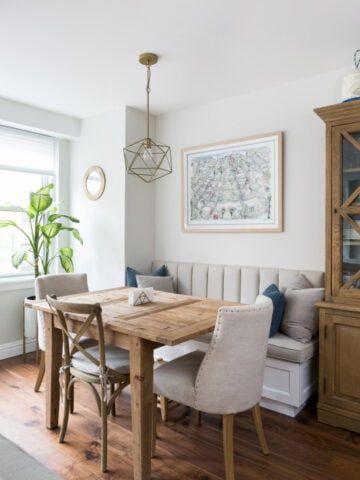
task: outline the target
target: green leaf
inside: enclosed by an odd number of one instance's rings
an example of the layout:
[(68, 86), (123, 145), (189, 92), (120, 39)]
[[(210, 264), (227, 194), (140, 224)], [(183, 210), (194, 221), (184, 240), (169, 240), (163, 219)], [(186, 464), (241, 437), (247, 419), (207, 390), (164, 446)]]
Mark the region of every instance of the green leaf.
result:
[(50, 193), (50, 191), (54, 188), (54, 184), (52, 182), (44, 187), (40, 188), (36, 193), (37, 194), (46, 194), (46, 195)]
[(77, 223), (81, 222), (78, 219), (69, 215), (59, 214), (53, 214), (48, 217), (48, 221), (51, 222), (60, 218), (66, 218), (70, 220), (72, 222)]
[(74, 228), (72, 228), (71, 231), (74, 238), (78, 240), (81, 244), (82, 245), (83, 245), (83, 241), (82, 237), (81, 237), (79, 232), (78, 229)]
[(83, 246), (83, 239), (82, 239), (78, 230), (78, 229), (70, 227), (64, 227), (61, 229), (65, 230), (70, 231), (76, 240), (77, 239)]
[(11, 220), (0, 220), (0, 228), (3, 227), (14, 226), (16, 227), (17, 225), (15, 221)]
[(67, 257), (72, 258), (73, 256), (73, 249), (70, 247), (64, 247), (60, 249), (60, 254)]
[(34, 218), (36, 214), (36, 210), (30, 205), (27, 210), (27, 212), (30, 218), (32, 219)]
[(41, 230), (44, 236), (48, 239), (54, 238), (62, 229), (62, 224), (57, 222), (53, 222), (55, 223), (50, 223), (43, 226), (41, 226)]
[(49, 208), (52, 203), (52, 197), (48, 194), (37, 193), (31, 192), (30, 195), (30, 207), (35, 210), (36, 213), (40, 213), (45, 211), (48, 207)]
[(19, 250), (21, 251), (17, 251), (12, 255), (11, 260), (12, 258), (12, 265), (16, 268), (18, 268), (24, 260), (27, 260), (27, 256), (28, 252), (25, 250)]
[(60, 254), (60, 262), (64, 270), (68, 273), (70, 273), (74, 271), (73, 263), (71, 258), (69, 256), (63, 255)]

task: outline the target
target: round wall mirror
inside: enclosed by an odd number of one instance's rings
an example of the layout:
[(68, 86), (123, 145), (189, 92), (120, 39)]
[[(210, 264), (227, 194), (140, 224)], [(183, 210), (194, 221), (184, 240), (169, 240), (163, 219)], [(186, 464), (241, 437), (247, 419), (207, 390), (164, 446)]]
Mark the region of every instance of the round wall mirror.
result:
[(104, 191), (105, 187), (105, 176), (104, 172), (100, 167), (96, 166), (91, 166), (86, 172), (84, 176), (84, 189), (86, 194), (89, 199), (95, 200), (99, 199), (102, 195)]

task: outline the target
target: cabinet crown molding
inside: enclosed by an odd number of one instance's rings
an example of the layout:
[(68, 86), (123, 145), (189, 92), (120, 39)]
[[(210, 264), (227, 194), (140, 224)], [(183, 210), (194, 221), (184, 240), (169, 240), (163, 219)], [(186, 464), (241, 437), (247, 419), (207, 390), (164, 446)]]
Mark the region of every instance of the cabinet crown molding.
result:
[(336, 104), (322, 107), (314, 109), (314, 112), (326, 123), (335, 125), (345, 123), (351, 123), (351, 121), (358, 121), (360, 114), (360, 100), (354, 100), (354, 101)]

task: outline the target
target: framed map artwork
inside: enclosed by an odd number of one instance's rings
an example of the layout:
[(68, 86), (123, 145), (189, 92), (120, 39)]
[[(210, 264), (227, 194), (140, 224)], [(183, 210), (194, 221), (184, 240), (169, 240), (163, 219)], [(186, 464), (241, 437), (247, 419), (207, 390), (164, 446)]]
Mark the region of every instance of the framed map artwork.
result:
[(182, 215), (183, 229), (187, 232), (279, 232), (283, 231), (282, 218), (282, 131), (221, 143), (188, 148), (182, 151), (183, 208)]

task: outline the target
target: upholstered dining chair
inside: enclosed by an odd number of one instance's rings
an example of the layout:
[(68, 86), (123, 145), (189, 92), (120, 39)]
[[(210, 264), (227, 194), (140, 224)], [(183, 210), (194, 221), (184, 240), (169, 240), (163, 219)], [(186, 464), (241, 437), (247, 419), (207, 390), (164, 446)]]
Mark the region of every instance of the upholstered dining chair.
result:
[[(254, 305), (247, 306), (221, 307), (218, 312), (218, 316), (211, 343), (207, 352), (194, 351), (160, 366), (154, 371), (154, 410), (157, 405), (157, 395), (161, 396), (203, 412), (223, 415), (223, 440), (226, 480), (234, 480), (234, 465), (233, 442), (234, 414), (248, 410), (252, 410), (258, 436), (262, 451), (266, 456), (269, 452), (263, 429), (259, 404), (262, 392), (266, 353), (273, 307), (270, 298), (259, 295)], [(154, 412), (153, 443), (153, 452), (155, 451), (156, 425)]]
[[(60, 371), (60, 382), (64, 404), (64, 410), (59, 442), (63, 444), (67, 428), (70, 410), (70, 395), (73, 384), (78, 381), (88, 384), (94, 394), (102, 424), (101, 435), (101, 469), (104, 473), (107, 468), (107, 418), (118, 395), (130, 382), (129, 354), (126, 350), (110, 345), (106, 346), (104, 342), (104, 333), (101, 308), (100, 304), (80, 304), (61, 301), (47, 295), (46, 299), (50, 307), (58, 316), (62, 330), (63, 346), (63, 365)], [(96, 324), (98, 336), (98, 345), (90, 348), (83, 348), (79, 341), (82, 335), (86, 334), (92, 323)], [(66, 316), (71, 314), (84, 315), (84, 322), (79, 331), (75, 336), (67, 329)], [(99, 388), (99, 393), (96, 388), (96, 384)], [(108, 391), (110, 387), (110, 397)]]
[[(56, 295), (57, 297), (81, 293), (89, 292), (87, 277), (86, 273), (80, 274), (70, 273), (72, 274), (59, 274), (45, 275), (37, 277), (35, 281), (35, 294), (37, 300), (42, 300), (46, 298), (46, 295)], [(38, 343), (41, 354), (40, 355), (40, 364), (37, 378), (34, 389), (36, 393), (38, 392), (44, 377), (45, 371), (45, 345), (46, 329), (44, 317), (42, 312), (38, 312), (37, 318), (38, 326)], [(83, 347), (95, 345), (93, 341), (84, 337), (81, 341)]]

